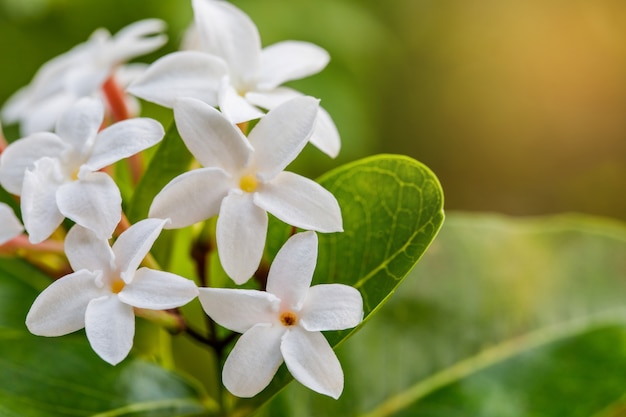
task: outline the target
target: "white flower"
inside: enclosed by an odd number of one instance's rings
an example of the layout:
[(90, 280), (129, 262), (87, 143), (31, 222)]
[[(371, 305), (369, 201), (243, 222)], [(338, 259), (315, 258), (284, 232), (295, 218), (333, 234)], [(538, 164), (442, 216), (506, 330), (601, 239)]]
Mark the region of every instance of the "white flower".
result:
[[(138, 56), (154, 51), (166, 43), (167, 37), (159, 33), (164, 30), (165, 23), (157, 19), (148, 19), (133, 23), (112, 36), (107, 30), (102, 28), (95, 31), (87, 42), (78, 45), (69, 51), (50, 60), (41, 67), (30, 84), (13, 95), (2, 109), (2, 117), (5, 122), (10, 123), (20, 122), (22, 135), (27, 135), (38, 132), (51, 130), (62, 113), (80, 98), (97, 94), (105, 81), (120, 69), (124, 75), (129, 73), (129, 68), (119, 65)], [(118, 81), (131, 82), (122, 75)], [(136, 64), (127, 67), (136, 68)]]
[(122, 233), (111, 248), (107, 241), (99, 239), (90, 231), (79, 226), (73, 227), (67, 235), (65, 250), (74, 272), (57, 280), (42, 292), (34, 302), (26, 318), (26, 325), (33, 334), (44, 336), (60, 336), (85, 328), (87, 337), (94, 351), (104, 360), (115, 365), (127, 356), (132, 346), (135, 328), (133, 307), (156, 310), (170, 309), (184, 305), (196, 297), (198, 292), (194, 282), (171, 273), (144, 268), (137, 269), (161, 231), (165, 221), (156, 219), (147, 219), (137, 223)]
[(318, 107), (318, 101), (310, 97), (298, 97), (269, 112), (252, 130), (247, 138), (219, 112), (205, 103), (192, 98), (179, 99), (173, 108), (176, 124), (187, 147), (204, 168), (189, 171), (173, 179), (155, 198), (150, 208), (149, 217), (169, 218), (173, 221), (167, 228), (184, 227), (219, 214), (216, 235), (219, 257), (226, 272), (236, 283), (241, 284), (248, 280), (256, 270), (263, 254), (268, 222), (267, 211), (288, 224), (305, 229), (326, 232), (342, 232), (342, 220), (339, 206), (334, 196), (314, 181), (282, 170), (299, 154), (311, 133)]
[(163, 127), (155, 120), (144, 118), (126, 120), (112, 125), (97, 133), (103, 120), (104, 110), (101, 102), (95, 99), (83, 98), (70, 107), (57, 122), (56, 133), (44, 132), (36, 133), (12, 143), (0, 154), (0, 183), (6, 190), (22, 197), (21, 202), (23, 221), (32, 243), (42, 242), (60, 225), (64, 216), (92, 230), (103, 240), (110, 237), (121, 217), (121, 198), (119, 190), (112, 178), (98, 170), (158, 143), (164, 136)]
[(0, 245), (1, 245), (21, 234), (23, 230), (23, 228), (19, 220), (16, 216), (11, 208), (7, 204), (0, 202)]
[[(286, 41), (277, 43), (262, 49), (258, 30), (249, 17), (234, 5), (220, 0), (192, 0), (196, 28), (199, 33), (201, 50), (180, 52), (168, 55), (154, 62), (149, 69), (130, 86), (128, 91), (132, 94), (167, 107), (172, 107), (176, 97), (191, 97), (199, 99), (219, 108), (233, 124), (255, 119), (264, 116), (259, 108), (272, 109), (286, 101), (302, 94), (290, 88), (280, 86), (285, 82), (302, 78), (319, 72), (328, 64), (329, 56), (325, 50), (308, 42)], [(340, 139), (336, 127), (329, 114), (320, 107), (315, 129), (310, 139), (311, 143), (330, 156), (336, 157), (340, 149)]]
[(210, 288), (200, 288), (199, 298), (206, 313), (221, 326), (243, 334), (237, 342), (225, 363), (223, 371), (223, 383), (230, 392), (239, 397), (252, 397), (264, 389), (269, 383), (283, 361), (295, 379), (311, 389), (337, 399), (343, 390), (343, 372), (336, 356), (321, 331), (330, 330), (341, 330), (357, 326), (363, 319), (363, 302), (360, 293), (352, 287), (340, 284), (327, 284), (310, 286), (317, 259), (317, 235), (313, 232), (304, 232), (292, 236), (278, 253), (270, 269), (267, 282), (267, 292), (253, 290)]

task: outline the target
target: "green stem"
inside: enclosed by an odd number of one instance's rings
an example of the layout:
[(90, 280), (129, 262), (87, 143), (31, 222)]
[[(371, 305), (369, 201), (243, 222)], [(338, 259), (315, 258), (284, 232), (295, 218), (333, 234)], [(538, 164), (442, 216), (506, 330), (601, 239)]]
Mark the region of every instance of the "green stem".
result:
[(23, 234), (12, 239), (0, 246), (0, 256), (15, 256), (20, 257), (41, 270), (49, 276), (53, 278), (58, 278), (68, 274), (72, 271), (64, 252), (64, 245), (62, 241), (54, 239), (49, 239), (43, 242), (35, 244), (30, 242), (27, 235)]
[(213, 223), (206, 220), (200, 233), (194, 242), (191, 249), (191, 257), (195, 264), (195, 268), (198, 279), (201, 286), (206, 287), (210, 286), (210, 278), (208, 274), (209, 261), (209, 257), (211, 253), (215, 248), (213, 232)]
[(146, 319), (166, 329), (171, 334), (177, 334), (188, 329), (181, 315), (175, 310), (156, 310), (144, 309), (135, 307), (134, 309), (135, 315)]

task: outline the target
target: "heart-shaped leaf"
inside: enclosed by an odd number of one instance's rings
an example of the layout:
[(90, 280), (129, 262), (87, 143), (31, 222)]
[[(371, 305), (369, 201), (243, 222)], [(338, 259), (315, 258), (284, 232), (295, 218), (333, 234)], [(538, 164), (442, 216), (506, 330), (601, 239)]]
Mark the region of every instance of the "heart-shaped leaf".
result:
[[(364, 323), (384, 304), (427, 249), (441, 227), (444, 218), (442, 189), (433, 173), (421, 163), (405, 156), (379, 155), (351, 163), (330, 172), (318, 181), (336, 196), (342, 210), (345, 232), (329, 234), (319, 234), (319, 254), (313, 284), (328, 283), (340, 283), (354, 286), (361, 292), (364, 302)], [(238, 415), (246, 415), (283, 388), (291, 378), (283, 365), (269, 387), (253, 399), (238, 401)], [(275, 252), (286, 239), (290, 231), (274, 223), (268, 245), (270, 252)], [(326, 336), (332, 346), (336, 346), (349, 337), (356, 329), (338, 332), (328, 332)]]
[[(432, 172), (418, 162), (406, 157), (385, 155), (370, 158), (341, 167), (322, 178), (319, 182), (336, 196), (342, 208), (345, 232), (320, 236), (319, 258), (313, 284), (335, 282), (356, 286), (364, 297), (365, 322), (384, 303), (422, 255), (437, 233), (443, 220), (441, 187)], [(17, 407), (21, 397), (29, 398), (23, 415), (61, 415), (72, 410), (72, 415), (87, 415), (107, 411), (104, 415), (177, 415), (205, 410), (198, 399), (200, 395), (178, 377), (150, 364), (131, 358), (112, 369), (95, 356), (82, 334), (55, 339), (44, 339), (29, 335), (23, 328), (23, 318), (37, 291), (15, 278), (24, 275), (26, 265), (16, 260), (3, 262), (4, 272), (0, 292), (12, 300), (12, 314), (21, 320), (12, 320), (14, 325), (10, 333), (21, 348), (5, 343), (0, 349), (4, 359), (7, 381), (19, 374), (25, 383), (6, 388), (8, 407)], [(171, 141), (163, 143), (148, 170), (156, 176), (139, 188), (134, 201), (136, 214), (147, 209), (145, 199), (156, 193), (160, 185), (189, 163), (181, 149), (167, 151), (161, 149), (181, 146)], [(269, 388), (253, 400), (237, 400), (234, 409), (238, 416), (251, 412), (291, 381), (288, 372), (282, 368)], [(284, 243), (290, 229), (277, 222), (273, 224), (269, 245), (270, 252)], [(331, 332), (326, 336), (334, 347), (352, 334), (353, 330), (341, 332)], [(176, 160), (170, 168), (164, 170), (159, 160), (170, 152), (175, 152), (169, 161)], [(37, 391), (38, 383), (48, 380), (46, 389)], [(85, 385), (95, 389), (83, 392), (79, 388)], [(80, 393), (84, 395), (79, 399), (74, 398)], [(104, 394), (94, 397), (96, 391)]]
[(560, 216), (536, 219), (517, 219), (485, 215), (449, 214), (445, 226), (429, 251), (389, 302), (364, 329), (338, 351), (346, 376), (346, 391), (337, 402), (293, 384), (272, 401), (260, 416), (299, 416), (332, 415), (370, 417), (399, 416), (426, 417), (456, 416), (513, 417), (540, 416), (618, 416), (623, 412), (626, 381), (626, 358), (623, 353), (626, 336), (626, 229), (621, 223), (575, 216)]

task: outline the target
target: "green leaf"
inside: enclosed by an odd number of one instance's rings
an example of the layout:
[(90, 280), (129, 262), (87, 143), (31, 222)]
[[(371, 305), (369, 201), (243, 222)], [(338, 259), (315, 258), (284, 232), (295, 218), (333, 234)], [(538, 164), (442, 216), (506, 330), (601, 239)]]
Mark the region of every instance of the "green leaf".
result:
[(196, 388), (180, 376), (143, 360), (130, 358), (114, 368), (102, 360), (92, 351), (83, 332), (56, 338), (33, 337), (25, 328), (24, 319), (38, 291), (30, 284), (39, 284), (48, 278), (36, 269), (18, 259), (1, 258), (0, 263), (0, 415), (8, 417), (129, 416), (140, 417), (179, 416), (196, 414), (206, 409), (199, 399), (200, 395)]
[[(127, 217), (132, 224), (148, 217), (149, 208), (154, 198), (163, 188), (170, 181), (175, 177), (187, 171), (192, 161), (193, 157), (186, 147), (176, 128), (175, 123), (172, 122), (163, 140), (159, 145), (138, 185), (126, 210)], [(165, 230), (152, 248), (151, 252), (163, 268), (168, 269), (171, 265), (172, 256), (175, 252), (175, 243), (177, 231)]]
[[(319, 234), (319, 254), (313, 284), (328, 283), (340, 283), (355, 286), (362, 294), (364, 301), (364, 323), (383, 305), (426, 250), (436, 235), (443, 221), (443, 195), (438, 181), (432, 172), (419, 162), (405, 156), (382, 155), (368, 158), (340, 167), (321, 178), (319, 182), (336, 196), (342, 210), (344, 225), (344, 233)], [(239, 400), (237, 415), (246, 415), (283, 388), (291, 379), (284, 364), (269, 387), (252, 400)], [(288, 235), (285, 228), (273, 227), (270, 243), (270, 252), (275, 252)], [(328, 332), (326, 336), (332, 346), (337, 346), (351, 335), (356, 329), (339, 332)]]
[[(548, 331), (528, 337), (531, 344), (519, 343), (517, 347), (507, 343), (503, 348), (486, 351), (484, 355), (464, 363), (443, 375), (455, 376), (444, 386), (435, 379), (436, 384), (419, 385), (405, 392), (410, 395), (406, 404), (400, 403), (388, 412), (375, 411), (369, 416), (380, 416), (384, 415), (432, 417), (452, 414), (491, 417), (519, 417), (547, 415), (579, 417), (598, 416), (613, 408), (616, 401), (624, 405), (626, 362), (624, 347), (626, 340), (626, 326), (579, 327), (577, 322), (565, 333)], [(607, 414), (615, 417), (623, 414), (623, 407), (618, 414)], [(485, 364), (489, 367), (481, 369)], [(419, 401), (412, 401), (420, 397)]]
[[(8, 310), (12, 311), (11, 325), (0, 336), (12, 342), (0, 345), (1, 368), (0, 395), (1, 412), (26, 416), (97, 415), (103, 416), (126, 415), (182, 415), (207, 411), (199, 399), (202, 395), (184, 380), (154, 365), (132, 358), (113, 368), (102, 361), (93, 353), (82, 333), (58, 338), (41, 338), (30, 335), (24, 330), (23, 319), (37, 292), (19, 278), (26, 272), (20, 268), (29, 267), (16, 259), (0, 263), (5, 273), (0, 274), (0, 294), (6, 294)], [(345, 233), (320, 235), (320, 255), (314, 283), (338, 282), (357, 286), (365, 300), (365, 322), (386, 300), (421, 256), (435, 236), (443, 220), (441, 188), (436, 178), (425, 166), (409, 158), (398, 156), (380, 156), (362, 160), (338, 169), (321, 179), (321, 183), (337, 196), (343, 211)], [(234, 405), (237, 414), (242, 415), (251, 412), (286, 385), (291, 377), (283, 367), (269, 389), (253, 400), (241, 400)], [(327, 335), (334, 347), (351, 335), (352, 331), (332, 332)], [(159, 156), (155, 156), (149, 169), (163, 180), (183, 164), (165, 174), (159, 168)], [(144, 195), (156, 194), (159, 188), (146, 182)], [(279, 246), (276, 236), (288, 237), (276, 227), (272, 245)], [(135, 208), (145, 204), (138, 198)], [(38, 273), (31, 268), (28, 275)], [(20, 384), (9, 382), (19, 378)]]
[(407, 417), (476, 416), (480, 417), (577, 416), (607, 417), (621, 415), (626, 404), (626, 307), (624, 303), (626, 296), (626, 228), (620, 223), (577, 216), (562, 216), (534, 219), (518, 219), (486, 215), (448, 214), (446, 224), (429, 251), (390, 301), (350, 343), (342, 346), (338, 351), (346, 376), (346, 389), (339, 401), (333, 401), (293, 384), (277, 397), (259, 416), (297, 416), (332, 415), (371, 417)]
[(173, 178), (187, 170), (193, 158), (187, 149), (178, 132), (174, 123), (171, 123), (170, 127), (151, 160), (150, 164), (141, 179), (126, 210), (127, 217), (132, 224), (147, 217), (149, 209), (153, 199), (160, 190)]

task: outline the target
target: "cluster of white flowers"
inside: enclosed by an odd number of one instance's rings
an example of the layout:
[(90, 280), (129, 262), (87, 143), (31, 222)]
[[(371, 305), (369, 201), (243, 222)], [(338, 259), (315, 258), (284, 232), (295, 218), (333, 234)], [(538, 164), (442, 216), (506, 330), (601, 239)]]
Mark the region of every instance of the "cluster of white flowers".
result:
[[(342, 232), (341, 208), (333, 195), (314, 181), (284, 170), (309, 141), (331, 157), (337, 155), (340, 145), (335, 124), (316, 99), (279, 85), (324, 69), (329, 59), (325, 50), (305, 42), (286, 41), (262, 49), (257, 27), (241, 10), (221, 0), (191, 0), (196, 22), (185, 43), (194, 49), (168, 54), (146, 68), (123, 64), (128, 60), (164, 45), (163, 23), (154, 19), (138, 22), (113, 35), (98, 29), (89, 40), (44, 65), (31, 83), (8, 101), (1, 112), (6, 122), (19, 122), (25, 136), (7, 146), (0, 155), (0, 185), (20, 199), (23, 226), (8, 205), (0, 204), (0, 245), (25, 232), (33, 245), (50, 238), (67, 217), (75, 224), (65, 237), (65, 253), (74, 272), (55, 281), (35, 300), (25, 321), (30, 332), (42, 336), (61, 336), (83, 328), (95, 353), (113, 365), (126, 358), (134, 342), (134, 309), (166, 310), (179, 307), (198, 297), (207, 315), (223, 327), (242, 334), (228, 358), (223, 369), (223, 383), (235, 396), (250, 397), (265, 389), (283, 361), (296, 379), (313, 390), (337, 398), (343, 390), (343, 373), (334, 352), (320, 331), (348, 329), (357, 326), (363, 318), (363, 301), (357, 289), (340, 284), (310, 286), (317, 260), (317, 233)], [(155, 120), (137, 117), (125, 119), (118, 106), (134, 106), (132, 97), (113, 98), (115, 87), (125, 86), (132, 95), (173, 109), (176, 126), (185, 144), (201, 166), (174, 178), (153, 200), (148, 218), (125, 228), (119, 226), (123, 217), (121, 192), (106, 167), (157, 144), (164, 136), (164, 128)], [(217, 216), (216, 238), (218, 255), (223, 268), (237, 285), (247, 282), (259, 267), (265, 247), (269, 213), (304, 232), (296, 233), (284, 244), (271, 265), (265, 291), (198, 287), (194, 281), (167, 272), (140, 267), (163, 228), (181, 228)], [(248, 133), (237, 124), (260, 119)]]

